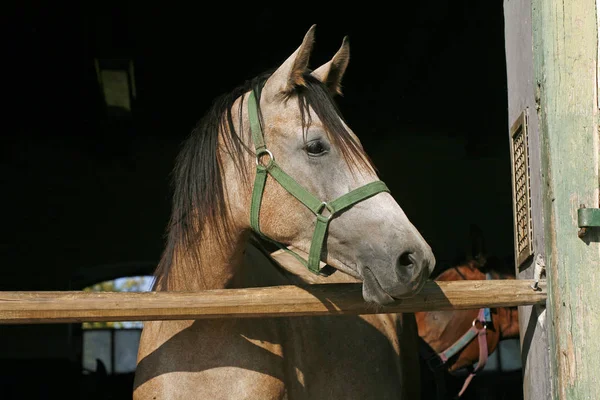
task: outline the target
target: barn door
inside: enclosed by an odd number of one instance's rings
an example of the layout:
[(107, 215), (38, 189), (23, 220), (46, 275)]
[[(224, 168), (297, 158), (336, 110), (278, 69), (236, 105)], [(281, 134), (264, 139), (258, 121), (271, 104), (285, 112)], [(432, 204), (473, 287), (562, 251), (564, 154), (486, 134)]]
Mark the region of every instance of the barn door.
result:
[[(548, 287), (547, 308), (520, 307), (521, 346), (524, 372), (524, 393), (526, 399), (593, 399), (600, 393), (600, 342), (596, 337), (600, 329), (598, 285), (600, 281), (600, 228), (593, 226), (600, 211), (599, 196), (598, 63), (598, 18), (595, 0), (504, 0), (506, 55), (510, 131), (508, 135), (511, 148), (513, 169), (513, 199), (515, 258), (519, 278), (532, 278), (544, 265)], [(593, 225), (582, 229), (583, 224)]]
[[(519, 279), (533, 279), (536, 271), (536, 261), (540, 266), (544, 260), (545, 237), (543, 228), (541, 182), (542, 178), (542, 170), (539, 121), (536, 109), (536, 87), (534, 74), (531, 0), (504, 0), (505, 26), (505, 44), (507, 75), (509, 131), (507, 135), (511, 153), (513, 197), (513, 217), (516, 273)], [(549, 365), (548, 338), (546, 326), (546, 310), (544, 306), (525, 306), (519, 308), (520, 338), (524, 384), (523, 390), (525, 400), (550, 398), (550, 372), (545, 366)]]

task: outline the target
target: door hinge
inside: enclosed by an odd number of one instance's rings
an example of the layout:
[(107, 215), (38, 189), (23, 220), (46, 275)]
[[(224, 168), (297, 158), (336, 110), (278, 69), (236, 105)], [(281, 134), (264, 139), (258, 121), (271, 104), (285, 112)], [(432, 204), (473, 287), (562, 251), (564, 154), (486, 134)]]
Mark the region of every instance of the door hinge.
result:
[(583, 203), (578, 210), (578, 227), (580, 228), (578, 234), (579, 237), (583, 237), (585, 235), (589, 228), (596, 228), (600, 227), (600, 208), (587, 208)]

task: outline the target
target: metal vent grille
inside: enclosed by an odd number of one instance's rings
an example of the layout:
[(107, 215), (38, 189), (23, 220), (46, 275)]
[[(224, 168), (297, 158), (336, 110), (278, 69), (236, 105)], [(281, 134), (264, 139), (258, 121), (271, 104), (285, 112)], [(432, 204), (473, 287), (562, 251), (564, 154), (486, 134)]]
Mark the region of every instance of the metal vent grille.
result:
[(531, 211), (530, 173), (529, 160), (526, 112), (524, 111), (515, 122), (511, 128), (511, 145), (513, 206), (514, 220), (515, 256), (518, 268), (533, 254), (533, 231)]

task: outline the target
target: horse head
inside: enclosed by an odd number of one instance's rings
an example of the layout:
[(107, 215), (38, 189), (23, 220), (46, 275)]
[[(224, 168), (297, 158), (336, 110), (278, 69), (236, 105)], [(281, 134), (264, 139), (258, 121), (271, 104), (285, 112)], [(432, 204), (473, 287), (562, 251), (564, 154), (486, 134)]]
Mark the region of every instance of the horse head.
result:
[[(417, 323), (419, 336), (427, 346), (422, 355), (431, 362), (437, 363), (439, 354), (454, 349), (456, 354), (448, 359), (445, 363), (447, 371), (451, 372), (474, 365), (479, 359), (480, 347), (477, 340), (472, 340), (467, 343), (462, 343), (461, 339), (474, 326), (479, 310), (475, 309), (465, 310), (416, 312), (415, 316)], [(471, 258), (457, 266), (447, 269), (433, 280), (438, 281), (475, 280), (498, 279), (515, 279), (515, 275), (503, 261), (496, 257), (487, 257), (483, 252), (473, 252)], [(489, 310), (491, 320), (486, 328), (486, 337), (488, 354), (492, 353), (496, 348), (500, 340), (519, 337), (518, 312), (518, 307), (500, 307)]]
[[(290, 245), (311, 255), (306, 265), (315, 273), (319, 273), (317, 265), (320, 260), (335, 268), (363, 281), (363, 296), (366, 301), (382, 304), (390, 303), (396, 298), (411, 296), (421, 289), (435, 265), (435, 258), (429, 246), (379, 179), (358, 138), (345, 121), (334, 101), (335, 96), (341, 94), (341, 82), (349, 60), (349, 43), (346, 37), (333, 59), (313, 71), (307, 68), (314, 39), (314, 24), (306, 34), (302, 43), (273, 73), (255, 81), (251, 91), (242, 94), (235, 102), (240, 112), (230, 113), (231, 127), (239, 126), (239, 138), (250, 155), (241, 162), (231, 150), (235, 144), (231, 135), (220, 135), (220, 159), (224, 176), (223, 182), (233, 220), (239, 229), (253, 231), (265, 238), (286, 247)], [(254, 173), (240, 174), (236, 164), (253, 168)]]

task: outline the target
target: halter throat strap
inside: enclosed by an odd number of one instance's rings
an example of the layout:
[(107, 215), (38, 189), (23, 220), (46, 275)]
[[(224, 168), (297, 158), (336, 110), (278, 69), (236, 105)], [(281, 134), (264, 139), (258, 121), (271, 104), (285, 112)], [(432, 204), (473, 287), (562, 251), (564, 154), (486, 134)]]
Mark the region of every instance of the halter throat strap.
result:
[[(253, 230), (263, 238), (272, 242), (282, 249), (295, 257), (313, 273), (320, 274), (319, 266), (323, 246), (330, 221), (339, 213), (355, 204), (382, 192), (390, 192), (383, 181), (375, 181), (353, 190), (330, 202), (322, 201), (294, 180), (291, 176), (284, 172), (276, 162), (273, 154), (267, 148), (261, 126), (258, 111), (258, 97), (256, 88), (250, 93), (248, 101), (248, 108), (251, 131), (256, 153), (256, 173), (252, 195), (250, 215), (250, 224)], [(263, 195), (268, 175), (277, 181), (280, 185), (300, 202), (315, 214), (316, 224), (312, 239), (308, 261), (278, 242), (269, 238), (261, 232), (259, 218)], [(269, 158), (263, 162), (260, 160), (265, 157)]]

